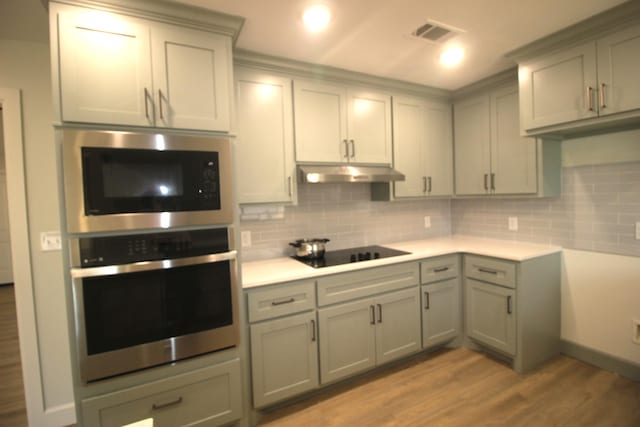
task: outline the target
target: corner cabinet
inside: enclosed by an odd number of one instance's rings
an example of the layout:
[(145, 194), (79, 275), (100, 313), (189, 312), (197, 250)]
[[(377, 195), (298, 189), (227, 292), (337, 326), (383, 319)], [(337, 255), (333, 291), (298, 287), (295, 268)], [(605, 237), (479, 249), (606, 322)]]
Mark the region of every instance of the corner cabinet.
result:
[(145, 420), (153, 420), (147, 425), (162, 426), (188, 425), (193, 426), (223, 426), (240, 419), (242, 415), (242, 401), (240, 363), (239, 358), (230, 361), (169, 378), (103, 395), (81, 400), (82, 425), (101, 427), (117, 427)]
[(71, 122), (219, 131), (228, 131), (230, 127), (231, 81), (231, 37), (224, 35), (96, 10), (51, 3), (52, 49), (55, 98), (60, 122)]
[(405, 180), (393, 183), (394, 198), (440, 196), (449, 196), (453, 194), (453, 159), (452, 114), (451, 105), (447, 103), (441, 103), (403, 96), (393, 96), (393, 139), (394, 167), (405, 175)]
[(330, 163), (392, 164), (392, 145), (391, 96), (362, 88), (362, 90), (316, 81), (294, 80), (294, 108), (297, 162)]
[[(581, 38), (582, 43), (558, 49), (552, 52), (525, 58), (519, 61), (521, 128), (522, 133), (532, 135), (549, 133), (568, 134), (574, 131), (596, 129), (600, 126), (619, 124), (640, 123), (640, 60), (638, 54), (640, 50), (640, 21), (632, 25), (611, 25), (616, 31), (600, 35), (596, 34)], [(635, 8), (636, 17), (640, 11), (638, 6), (628, 5)]]
[(237, 166), (238, 200), (239, 204), (260, 203), (296, 203), (296, 189), (293, 128), (293, 118), (291, 80), (287, 78), (237, 66), (235, 70), (235, 88), (237, 115)]
[(529, 371), (560, 352), (560, 252), (518, 262), (473, 255), (464, 255), (465, 318), (466, 335), (474, 342), (511, 360), (515, 370), (519, 372)]
[(518, 97), (518, 88), (513, 84), (492, 91), (456, 102), (454, 106), (455, 194), (459, 196), (476, 195), (517, 195), (550, 196), (560, 194), (560, 144), (555, 141), (545, 141), (522, 137), (519, 132)]

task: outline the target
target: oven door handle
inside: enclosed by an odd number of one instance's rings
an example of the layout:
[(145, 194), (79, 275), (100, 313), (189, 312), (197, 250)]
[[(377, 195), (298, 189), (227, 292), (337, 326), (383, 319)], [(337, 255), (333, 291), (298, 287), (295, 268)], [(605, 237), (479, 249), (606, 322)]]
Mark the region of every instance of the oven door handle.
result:
[(84, 268), (71, 268), (71, 278), (81, 278), (107, 276), (120, 274), (147, 271), (159, 270), (194, 265), (220, 262), (236, 260), (237, 256), (237, 250), (227, 252), (184, 258), (170, 259), (140, 262), (128, 264), (103, 266)]

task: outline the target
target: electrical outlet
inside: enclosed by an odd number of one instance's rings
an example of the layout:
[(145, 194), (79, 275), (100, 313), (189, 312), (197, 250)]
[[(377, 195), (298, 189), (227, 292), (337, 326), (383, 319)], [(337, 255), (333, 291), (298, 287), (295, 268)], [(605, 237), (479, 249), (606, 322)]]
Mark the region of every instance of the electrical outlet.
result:
[(632, 340), (635, 344), (639, 344), (640, 346), (640, 320), (636, 319), (633, 319), (632, 322), (633, 329), (632, 330)]
[(511, 231), (517, 231), (518, 229), (518, 218), (516, 217), (508, 217), (508, 229)]
[(241, 234), (241, 245), (243, 248), (247, 248), (252, 246), (252, 242), (251, 233), (250, 231), (242, 231)]
[(635, 227), (635, 238), (636, 240), (640, 240), (640, 222), (636, 222)]
[(48, 232), (40, 232), (41, 251), (52, 251), (61, 250), (61, 236), (59, 231), (50, 231)]
[(429, 229), (427, 228), (431, 228), (431, 220), (430, 216), (424, 216), (424, 228)]

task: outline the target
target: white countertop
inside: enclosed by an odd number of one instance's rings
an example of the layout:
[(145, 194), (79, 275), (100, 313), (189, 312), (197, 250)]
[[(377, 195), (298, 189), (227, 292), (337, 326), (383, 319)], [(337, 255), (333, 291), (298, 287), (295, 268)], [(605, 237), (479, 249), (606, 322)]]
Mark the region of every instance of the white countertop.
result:
[(411, 254), (369, 261), (315, 269), (289, 257), (280, 258), (242, 263), (242, 277), (244, 289), (288, 281), (301, 280), (316, 277), (385, 265), (394, 264), (454, 253), (468, 253), (504, 259), (514, 261), (523, 261), (561, 251), (561, 247), (520, 242), (461, 236), (446, 237), (388, 244), (382, 246), (405, 251)]

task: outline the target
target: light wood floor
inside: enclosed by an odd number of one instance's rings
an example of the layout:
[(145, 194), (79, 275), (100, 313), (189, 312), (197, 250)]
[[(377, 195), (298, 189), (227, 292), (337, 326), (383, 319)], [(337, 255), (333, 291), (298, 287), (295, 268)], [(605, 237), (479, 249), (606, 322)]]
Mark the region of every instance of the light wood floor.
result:
[(534, 427), (569, 426), (640, 427), (640, 383), (636, 383), (566, 356), (559, 356), (537, 371), (523, 375), (518, 374), (503, 364), (482, 353), (461, 348), (453, 350), (445, 350), (429, 355), (422, 355), (387, 370), (369, 375), (291, 405), (264, 414), (259, 425), (264, 427), (431, 426), (529, 426)]
[(2, 285), (0, 289), (0, 426), (23, 427), (28, 425), (27, 420), (20, 357), (15, 304), (14, 289), (13, 285)]

